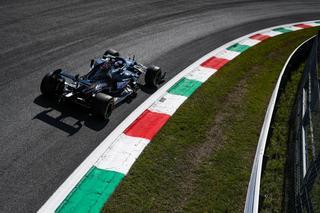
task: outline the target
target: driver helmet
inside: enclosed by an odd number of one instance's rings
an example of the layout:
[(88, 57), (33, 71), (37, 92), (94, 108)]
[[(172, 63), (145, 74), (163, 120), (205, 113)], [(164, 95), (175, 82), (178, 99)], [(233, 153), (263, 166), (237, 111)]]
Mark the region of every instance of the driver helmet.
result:
[(108, 59), (106, 62), (101, 65), (101, 70), (104, 71), (108, 71), (111, 67), (111, 63)]
[(114, 64), (115, 68), (119, 68), (123, 66), (123, 62), (120, 60), (116, 61)]

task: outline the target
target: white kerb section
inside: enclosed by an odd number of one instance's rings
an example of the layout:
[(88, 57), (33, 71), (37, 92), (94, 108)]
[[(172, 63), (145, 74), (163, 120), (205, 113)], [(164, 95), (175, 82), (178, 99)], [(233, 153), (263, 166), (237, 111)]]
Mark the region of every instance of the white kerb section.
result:
[(204, 82), (214, 74), (217, 70), (215, 69), (209, 68), (198, 66), (186, 75), (185, 78), (192, 80), (194, 80), (199, 81), (203, 83)]
[(287, 26), (283, 28), (293, 31), (295, 31), (303, 29), (304, 28), (293, 26)]
[(269, 30), (265, 30), (267, 31), (263, 31), (259, 33), (265, 35), (272, 37), (282, 34), (284, 33), (282, 33), (277, 31)]
[(307, 24), (314, 27), (319, 26), (320, 26), (320, 21), (319, 23), (313, 22), (307, 22), (309, 23), (305, 23)]
[(114, 171), (119, 172), (126, 175), (130, 168), (141, 153), (150, 141), (146, 139), (135, 137), (128, 136), (122, 133), (117, 139), (103, 154), (95, 164), (96, 167), (101, 169)]
[(170, 116), (174, 114), (176, 110), (180, 107), (187, 98), (188, 97), (167, 93), (161, 97), (153, 104), (148, 108), (148, 110), (159, 113), (162, 113), (170, 115)]
[(249, 39), (245, 39), (239, 42), (239, 44), (244, 45), (250, 46), (251, 47), (261, 42), (261, 41), (254, 39), (247, 38)]
[(228, 59), (226, 60), (231, 60), (238, 56), (240, 53), (241, 52), (230, 51), (226, 49), (224, 49), (222, 50), (215, 55), (215, 57), (219, 58)]

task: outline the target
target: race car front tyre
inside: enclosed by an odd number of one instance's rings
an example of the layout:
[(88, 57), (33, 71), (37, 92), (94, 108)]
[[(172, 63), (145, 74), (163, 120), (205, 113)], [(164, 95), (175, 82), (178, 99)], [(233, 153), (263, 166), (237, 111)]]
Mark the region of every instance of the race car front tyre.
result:
[(98, 116), (104, 120), (107, 120), (111, 114), (114, 107), (114, 101), (113, 97), (110, 96), (103, 93), (97, 93), (94, 98), (93, 100), (92, 107), (93, 112)]
[(42, 80), (40, 87), (40, 90), (43, 95), (47, 95), (48, 96), (60, 93), (63, 89), (64, 87), (64, 81), (63, 79), (58, 77), (56, 74), (58, 70), (57, 71), (51, 72), (45, 75), (43, 79)]
[(156, 66), (150, 66), (149, 68), (148, 66), (145, 76), (145, 82), (147, 86), (153, 88), (158, 86), (161, 80), (162, 73), (160, 67)]
[(119, 57), (120, 56), (119, 52), (113, 49), (110, 49), (106, 50), (103, 56), (103, 58), (107, 58), (105, 57), (109, 55), (116, 57)]

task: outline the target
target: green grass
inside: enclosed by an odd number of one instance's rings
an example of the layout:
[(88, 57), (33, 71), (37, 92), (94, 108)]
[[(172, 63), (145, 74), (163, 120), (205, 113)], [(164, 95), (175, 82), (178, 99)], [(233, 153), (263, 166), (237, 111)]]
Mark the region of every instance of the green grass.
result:
[(320, 196), (320, 176), (318, 175), (316, 179), (310, 194), (311, 199), (313, 207), (314, 212), (320, 212), (320, 202), (319, 204)]
[(279, 99), (271, 128), (272, 132), (266, 148), (265, 154), (268, 158), (265, 168), (262, 174), (260, 193), (264, 198), (260, 204), (261, 212), (284, 212), (284, 196), (285, 166), (287, 158), (287, 150), (289, 134), (289, 122), (291, 111), (293, 107), (299, 83), (304, 67), (304, 62), (294, 71), (293, 71), (282, 92)]
[(258, 139), (267, 106), (279, 74), (288, 56), (300, 43), (316, 33), (316, 29), (308, 29), (272, 38), (248, 50), (220, 70), (202, 86), (186, 101), (147, 147), (105, 206), (104, 212), (180, 212), (184, 211), (195, 212), (243, 212), (246, 193)]

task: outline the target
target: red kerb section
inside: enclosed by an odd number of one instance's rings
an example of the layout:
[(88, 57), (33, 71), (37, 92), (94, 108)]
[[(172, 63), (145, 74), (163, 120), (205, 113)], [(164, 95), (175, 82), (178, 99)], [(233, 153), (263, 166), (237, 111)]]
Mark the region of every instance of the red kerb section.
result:
[(171, 116), (166, 114), (153, 112), (152, 111), (146, 110), (127, 128), (124, 132), (126, 135), (135, 137), (139, 137), (151, 140), (168, 120)]
[(303, 24), (302, 24), (293, 25), (296, 27), (305, 28), (311, 28), (312, 26), (311, 25)]
[(209, 68), (212, 68), (217, 70), (219, 69), (227, 63), (229, 62), (229, 60), (221, 58), (213, 57), (210, 58), (201, 64), (201, 66)]
[(249, 37), (252, 39), (258, 40), (262, 41), (265, 40), (269, 38), (271, 38), (271, 36), (260, 34), (256, 34)]

